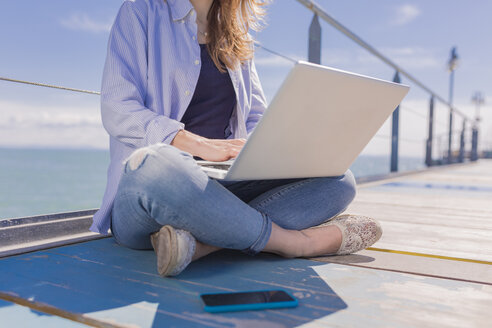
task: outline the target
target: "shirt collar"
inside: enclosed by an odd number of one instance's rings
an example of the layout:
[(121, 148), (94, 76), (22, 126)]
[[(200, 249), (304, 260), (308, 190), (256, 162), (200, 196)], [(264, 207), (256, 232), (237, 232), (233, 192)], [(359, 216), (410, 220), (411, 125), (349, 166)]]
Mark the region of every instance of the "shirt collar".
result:
[(193, 6), (189, 0), (167, 0), (168, 4), (170, 8), (172, 17), (174, 21), (182, 19), (186, 16), (187, 16), (191, 9), (193, 9)]

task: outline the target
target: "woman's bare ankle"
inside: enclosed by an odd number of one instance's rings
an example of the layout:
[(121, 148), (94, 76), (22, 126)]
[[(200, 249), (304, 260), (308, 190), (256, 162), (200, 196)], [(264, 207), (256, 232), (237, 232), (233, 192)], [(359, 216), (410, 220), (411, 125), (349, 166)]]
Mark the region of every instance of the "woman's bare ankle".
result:
[(306, 235), (304, 235), (301, 231), (284, 229), (272, 222), (272, 231), (268, 242), (263, 251), (264, 252), (274, 253), (283, 257), (291, 258), (298, 257), (302, 256), (305, 248), (306, 248), (309, 241)]
[(221, 249), (220, 247), (210, 245), (202, 243), (197, 240), (196, 239), (196, 243), (195, 252), (191, 260), (194, 261), (211, 253), (217, 251)]
[(301, 231), (306, 237), (309, 241), (306, 248), (303, 251), (303, 257), (312, 257), (324, 255), (333, 254), (337, 252), (342, 242), (342, 234), (339, 228), (334, 225), (329, 225), (327, 226), (312, 228), (305, 229)]

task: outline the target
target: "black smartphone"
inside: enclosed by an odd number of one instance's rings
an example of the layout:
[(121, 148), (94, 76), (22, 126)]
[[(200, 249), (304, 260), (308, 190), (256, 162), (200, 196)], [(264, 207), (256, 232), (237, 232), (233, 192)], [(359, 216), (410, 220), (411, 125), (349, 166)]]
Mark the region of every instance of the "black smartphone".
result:
[(255, 310), (273, 308), (296, 307), (298, 303), (297, 299), (288, 292), (281, 289), (275, 290), (262, 290), (219, 293), (210, 293), (200, 294), (200, 296), (205, 305), (204, 309), (208, 312), (227, 312), (232, 311)]

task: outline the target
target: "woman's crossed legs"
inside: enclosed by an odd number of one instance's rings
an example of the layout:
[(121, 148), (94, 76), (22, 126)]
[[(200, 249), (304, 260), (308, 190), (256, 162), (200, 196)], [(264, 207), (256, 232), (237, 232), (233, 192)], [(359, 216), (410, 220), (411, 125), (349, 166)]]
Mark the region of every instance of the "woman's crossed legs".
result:
[(218, 181), (208, 178), (189, 154), (169, 145), (158, 144), (136, 150), (125, 166), (113, 207), (112, 232), (119, 244), (136, 249), (151, 249), (150, 235), (165, 225), (188, 231), (199, 241), (194, 259), (221, 248), (238, 249), (250, 254), (266, 251), (289, 257), (298, 256), (313, 256), (337, 250), (341, 240), (341, 233), (334, 225), (320, 229), (306, 229), (326, 221), (342, 212), (352, 200), (355, 194), (355, 181), (350, 171), (340, 177), (246, 181)]

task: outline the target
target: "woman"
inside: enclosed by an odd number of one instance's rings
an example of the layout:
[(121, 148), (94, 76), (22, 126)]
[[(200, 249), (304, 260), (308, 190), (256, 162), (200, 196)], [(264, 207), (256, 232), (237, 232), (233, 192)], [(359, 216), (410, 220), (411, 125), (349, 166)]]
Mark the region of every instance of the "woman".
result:
[(350, 171), (339, 177), (250, 181), (218, 181), (211, 179), (199, 168), (193, 156), (213, 161), (222, 161), (236, 157), (267, 106), (252, 57), (254, 52), (248, 28), (259, 29), (264, 3), (258, 0), (126, 0), (122, 5), (111, 30), (102, 83), (101, 106), (103, 124), (110, 136), (111, 163), (108, 172), (108, 183), (101, 208), (95, 215), (91, 231), (107, 233), (110, 228), (118, 244), (137, 249), (154, 249), (157, 255), (158, 272), (163, 276), (178, 275), (190, 262), (222, 248), (237, 249), (252, 255), (261, 251), (275, 253), (285, 257), (309, 257), (327, 254), (347, 254), (367, 247), (379, 239), (382, 230), (377, 222), (369, 218), (346, 215), (337, 217), (351, 202), (355, 194), (355, 181)]

